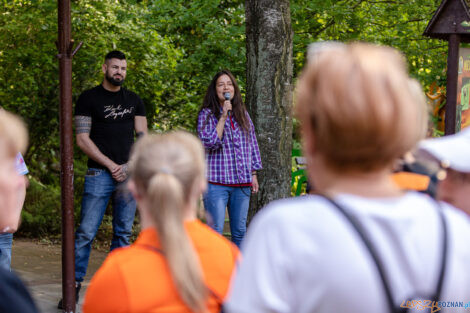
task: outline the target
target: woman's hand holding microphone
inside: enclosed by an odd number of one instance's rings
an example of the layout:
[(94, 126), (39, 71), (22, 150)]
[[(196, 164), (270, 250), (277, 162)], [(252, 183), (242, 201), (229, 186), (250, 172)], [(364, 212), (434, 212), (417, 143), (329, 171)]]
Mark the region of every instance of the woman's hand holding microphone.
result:
[(224, 95), (225, 100), (223, 103), (223, 108), (222, 106), (223, 111), (221, 116), (216, 126), (216, 128), (217, 134), (219, 139), (222, 139), (223, 135), (224, 127), (226, 120), (229, 116), (232, 109), (232, 105), (230, 100), (231, 96), (230, 92), (225, 92)]
[(228, 92), (227, 91), (224, 95), (225, 100), (223, 106), (223, 112), (222, 114), (224, 118), (226, 118), (232, 113), (228, 113), (232, 111), (232, 105), (230, 100), (231, 96), (232, 95)]

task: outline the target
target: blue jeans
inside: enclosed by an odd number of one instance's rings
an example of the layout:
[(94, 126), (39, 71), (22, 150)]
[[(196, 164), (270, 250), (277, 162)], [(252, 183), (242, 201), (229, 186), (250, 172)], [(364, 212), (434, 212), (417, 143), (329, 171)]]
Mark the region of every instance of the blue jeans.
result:
[(11, 254), (13, 235), (12, 233), (2, 233), (4, 234), (0, 234), (0, 267), (6, 269), (6, 270), (10, 270), (11, 264)]
[(250, 187), (232, 187), (210, 184), (209, 182), (207, 192), (205, 193), (203, 198), (204, 206), (209, 215), (208, 220), (208, 225), (221, 234), (223, 230), (224, 225), (226, 208), (228, 208), (229, 219), (230, 223), (231, 237), (232, 240), (239, 248), (246, 232), (246, 224), (250, 198), (251, 191)]
[(96, 235), (104, 215), (110, 198), (112, 199), (113, 213), (113, 236), (111, 244), (111, 250), (120, 247), (129, 245), (129, 240), (135, 215), (136, 205), (135, 201), (130, 193), (127, 189), (125, 183), (119, 183), (114, 180), (108, 171), (101, 169), (89, 169), (85, 178), (84, 191), (82, 201), (80, 224), (75, 234), (75, 278), (77, 282), (82, 282), (86, 274), (92, 243)]

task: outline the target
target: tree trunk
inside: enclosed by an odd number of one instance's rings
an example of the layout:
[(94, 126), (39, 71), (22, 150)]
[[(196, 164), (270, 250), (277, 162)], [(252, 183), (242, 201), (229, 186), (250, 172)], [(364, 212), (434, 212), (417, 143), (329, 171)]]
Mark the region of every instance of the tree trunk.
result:
[(288, 197), (290, 193), (291, 170), (292, 130), (292, 76), (293, 70), (292, 55), (293, 45), (292, 40), (293, 36), (290, 15), (289, 0), (245, 0), (246, 18), (247, 72), (246, 93), (246, 104), (255, 127), (263, 165), (263, 170), (259, 172), (258, 177), (260, 188), (259, 193), (252, 196), (248, 220), (251, 220), (255, 213), (272, 200)]

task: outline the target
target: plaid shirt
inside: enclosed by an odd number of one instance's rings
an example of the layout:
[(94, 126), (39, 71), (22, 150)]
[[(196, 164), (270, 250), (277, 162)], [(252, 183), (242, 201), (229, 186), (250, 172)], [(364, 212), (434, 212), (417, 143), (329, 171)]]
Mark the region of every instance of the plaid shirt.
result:
[[(219, 139), (216, 128), (218, 121), (210, 109), (204, 108), (199, 114), (197, 127), (198, 135), (203, 144), (206, 152), (207, 170), (206, 176), (209, 182), (224, 184), (246, 184), (252, 182), (252, 171), (262, 169), (261, 158), (253, 124), (247, 112), (250, 128), (250, 132), (245, 132), (233, 117), (226, 120), (222, 139)], [(234, 125), (232, 129), (231, 119)]]

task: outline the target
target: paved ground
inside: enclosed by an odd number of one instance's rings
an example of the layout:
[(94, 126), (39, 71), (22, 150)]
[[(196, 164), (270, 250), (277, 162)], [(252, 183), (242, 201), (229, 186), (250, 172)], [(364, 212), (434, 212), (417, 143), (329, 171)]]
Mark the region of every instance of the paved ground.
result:
[[(18, 239), (14, 239), (12, 254), (12, 269), (19, 275), (29, 288), (37, 305), (42, 313), (54, 313), (63, 311), (57, 309), (57, 304), (62, 296), (61, 285), (61, 245), (43, 244), (27, 240)], [(83, 284), (79, 303), (76, 313), (81, 312), (80, 308), (83, 301), (83, 297), (91, 277), (101, 264), (105, 258), (107, 253), (101, 251), (93, 250), (91, 254), (90, 262), (87, 275)]]

